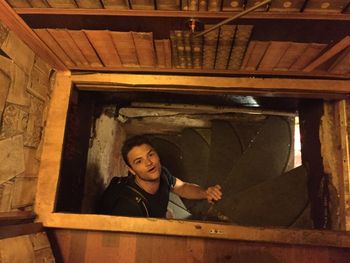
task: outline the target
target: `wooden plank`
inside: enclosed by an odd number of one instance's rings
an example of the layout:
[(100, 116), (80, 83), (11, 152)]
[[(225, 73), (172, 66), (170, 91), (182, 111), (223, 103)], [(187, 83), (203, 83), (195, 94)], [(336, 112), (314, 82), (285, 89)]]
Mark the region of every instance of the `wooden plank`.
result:
[(105, 30), (84, 30), (90, 42), (91, 43), (101, 59), (105, 67), (117, 67), (122, 65), (119, 55), (113, 43), (113, 41), (109, 31)]
[(19, 236), (22, 235), (26, 235), (34, 233), (42, 232), (43, 230), (43, 225), (40, 223), (30, 223), (26, 224), (12, 225), (4, 226), (0, 226), (0, 239), (2, 239)]
[[(277, 78), (314, 78), (312, 79), (326, 78), (336, 80), (346, 80), (349, 78), (344, 75), (337, 75), (322, 71), (311, 72), (293, 71), (275, 71), (277, 70), (269, 71), (233, 70), (223, 70), (201, 69), (187, 69), (165, 68), (128, 68), (119, 66), (112, 67), (111, 66), (102, 68), (104, 72), (133, 73), (139, 73), (146, 74), (150, 73), (157, 74), (163, 74), (165, 73), (170, 75), (179, 74), (187, 74), (185, 75), (194, 74), (203, 76), (208, 75), (215, 75), (219, 74), (226, 77), (239, 76), (237, 77), (248, 76), (260, 77), (267, 76), (273, 76)], [(102, 72), (100, 67), (91, 67), (75, 66), (70, 68), (71, 70), (80, 71), (88, 71), (98, 73)]]
[(342, 179), (343, 191), (339, 193), (341, 195), (340, 199), (344, 202), (341, 203), (343, 206), (341, 210), (346, 214), (341, 215), (345, 217), (345, 230), (348, 231), (350, 230), (350, 219), (348, 215), (349, 208), (350, 204), (349, 202), (350, 190), (350, 184), (349, 186), (350, 178), (350, 156), (348, 126), (349, 128), (350, 123), (348, 123), (348, 114), (345, 99), (336, 103), (336, 113), (339, 118), (339, 128), (340, 148), (342, 160), (340, 161), (341, 165)]
[(249, 56), (246, 61), (246, 63), (243, 63), (242, 68), (244, 70), (256, 70), (259, 66), (259, 65), (263, 58), (270, 44), (270, 42), (268, 41), (251, 41), (248, 48), (249, 49), (253, 48), (249, 54), (248, 52)]
[(79, 8), (103, 8), (103, 6), (102, 6), (100, 1), (98, 0), (75, 0)]
[[(85, 255), (86, 263), (94, 263), (93, 259), (97, 258), (103, 262), (184, 262), (188, 263), (209, 262), (244, 262), (275, 263), (279, 262), (288, 263), (302, 262), (315, 263), (346, 263), (350, 254), (350, 250), (339, 248), (330, 248), (313, 246), (291, 246), (279, 244), (221, 240), (213, 240), (197, 238), (177, 237), (164, 237), (157, 235), (128, 234), (97, 231), (86, 231), (88, 236), (86, 244), (86, 253)], [(79, 231), (60, 229), (54, 230), (55, 238), (60, 244), (67, 244), (70, 251), (74, 248), (70, 244), (70, 240), (80, 237), (84, 239)], [(62, 253), (63, 262), (70, 262), (66, 253)], [(179, 247), (178, 253), (181, 255), (174, 255), (174, 247)], [(159, 250), (163, 251), (158, 255), (153, 257)], [(125, 251), (130, 251), (130, 253), (125, 253)]]
[(154, 10), (155, 8), (155, 4), (154, 0), (129, 0), (130, 4), (132, 9), (137, 10), (137, 9), (144, 10)]
[(17, 8), (31, 8), (31, 6), (27, 0), (7, 0), (7, 1), (12, 7)]
[(343, 231), (311, 230), (269, 228), (247, 227), (224, 224), (218, 224), (206, 222), (198, 222), (177, 220), (155, 219), (139, 218), (112, 216), (63, 213), (52, 213), (45, 216), (43, 223), (44, 227), (93, 230), (120, 232), (143, 233), (176, 236), (186, 236), (208, 238), (218, 239), (239, 240), (261, 242), (270, 242), (284, 244), (322, 246), (350, 248), (350, 233)]
[(330, 72), (336, 74), (349, 74), (350, 72), (350, 47), (347, 48), (347, 49), (342, 52), (342, 53), (337, 59), (330, 67), (328, 70)]
[(282, 41), (270, 41), (270, 43), (261, 61), (258, 66), (258, 70), (272, 70), (278, 63), (284, 55), (289, 47), (290, 46), (290, 42)]
[(102, 0), (102, 2), (105, 8), (108, 9), (129, 9), (129, 5), (127, 0)]
[(307, 47), (305, 49), (291, 66), (290, 69), (291, 70), (301, 70), (304, 68), (314, 60), (322, 51), (327, 45), (325, 44), (313, 43), (309, 43)]
[(66, 29), (47, 29), (48, 31), (56, 41), (61, 47), (70, 59), (77, 65), (83, 65), (87, 66), (89, 64), (77, 45), (72, 38)]
[(267, 79), (261, 78), (248, 78), (228, 77), (222, 78), (218, 77), (188, 76), (158, 75), (151, 75), (115, 74), (92, 74), (90, 75), (73, 75), (72, 78), (73, 82), (77, 84), (99, 84), (116, 85), (115, 89), (117, 90), (117, 85), (126, 86), (141, 87), (145, 85), (150, 86), (154, 85), (154, 89), (158, 89), (165, 84), (169, 87), (194, 87), (191, 89), (195, 92), (196, 88), (208, 88), (212, 90), (219, 89), (231, 90), (238, 89), (269, 90), (282, 90), (297, 93), (303, 91), (310, 91), (328, 93), (341, 93), (344, 95), (349, 95), (349, 82), (345, 80), (340, 80), (334, 81), (330, 80), (308, 79), (293, 79), (271, 78)]
[(126, 67), (140, 67), (139, 63), (133, 38), (131, 32), (116, 32), (112, 31), (114, 32), (110, 32), (113, 42), (118, 52), (121, 61), (123, 66)]
[(60, 57), (64, 64), (68, 67), (74, 66), (75, 64), (56, 41), (53, 37), (47, 30), (48, 29), (34, 29), (34, 31), (41, 39), (52, 51), (54, 53), (59, 57)]
[(178, 0), (158, 0), (156, 1), (157, 5), (157, 10), (179, 10), (180, 8), (180, 1)]
[(76, 8), (77, 6), (74, 0), (46, 0), (49, 4), (51, 7), (56, 8)]
[(32, 30), (15, 12), (5, 1), (0, 1), (0, 20), (21, 39), (25, 43), (32, 49), (34, 53), (40, 57), (54, 68), (61, 70), (67, 70), (67, 68), (60, 60), (56, 55), (51, 52), (35, 34)]
[[(111, 8), (104, 4), (104, 5), (106, 9), (82, 9), (78, 8), (72, 9), (66, 9), (62, 10), (53, 8), (44, 9), (36, 8), (16, 8), (15, 11), (19, 14), (50, 14), (67, 15), (71, 14), (76, 15), (97, 15), (114, 16), (159, 17), (178, 17), (189, 18), (187, 17), (196, 18), (228, 18), (232, 16), (232, 14), (228, 12), (218, 12), (196, 11), (189, 11), (185, 12), (177, 11), (167, 11), (159, 10), (155, 12), (151, 10), (120, 10)], [(268, 16), (263, 12), (253, 12), (244, 16), (247, 19), (256, 19), (279, 20), (281, 19), (286, 20), (293, 20), (297, 19), (306, 20), (323, 20), (350, 21), (350, 14), (338, 14), (334, 13), (326, 14), (319, 13), (315, 14), (311, 13), (307, 14), (296, 12), (268, 12)], [(105, 3), (107, 1), (111, 2), (113, 0), (101, 0)], [(118, 2), (121, 0), (114, 0)]]
[(280, 60), (274, 68), (274, 70), (283, 70), (287, 71), (297, 60), (301, 55), (307, 47), (309, 45), (306, 43), (299, 43), (291, 42), (285, 53), (281, 58)]
[(37, 8), (48, 8), (50, 7), (46, 1), (47, 0), (27, 0), (30, 4), (32, 7)]
[(84, 31), (72, 30), (68, 30), (68, 32), (71, 36), (73, 40), (81, 51), (83, 55), (91, 66), (94, 67), (103, 67), (103, 66), (100, 60), (92, 46), (87, 37)]
[(345, 37), (340, 41), (338, 42), (333, 46), (331, 47), (319, 57), (303, 69), (303, 71), (308, 72), (310, 72), (314, 70), (325, 62), (330, 59), (337, 54), (349, 46), (350, 46), (350, 35)]
[(63, 141), (68, 104), (71, 90), (71, 82), (70, 73), (59, 72), (56, 77), (52, 95), (51, 104), (48, 115), (47, 124), (45, 131), (43, 150), (41, 162), (50, 165), (41, 165), (37, 186), (35, 211), (42, 216), (46, 213), (52, 212), (54, 207), (58, 177), (54, 176), (46, 176), (51, 173), (55, 174), (59, 174)]
[(0, 215), (0, 226), (6, 225), (21, 224), (26, 223), (33, 222), (35, 218), (35, 214), (31, 211), (15, 211), (13, 212), (1, 212)]

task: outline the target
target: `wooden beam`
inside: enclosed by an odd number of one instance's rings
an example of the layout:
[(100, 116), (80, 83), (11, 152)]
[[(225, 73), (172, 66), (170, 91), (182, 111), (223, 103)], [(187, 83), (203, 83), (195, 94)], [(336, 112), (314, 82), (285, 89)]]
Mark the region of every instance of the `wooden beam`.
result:
[[(234, 240), (257, 241), (302, 245), (339, 247), (350, 248), (350, 233), (346, 232), (286, 229), (247, 227), (226, 224), (192, 221), (172, 220), (148, 218), (130, 218), (114, 216), (87, 214), (55, 213), (54, 207), (58, 183), (66, 118), (71, 87), (72, 83), (101, 83), (107, 85), (115, 85), (119, 83), (126, 83), (131, 88), (140, 85), (147, 85), (154, 90), (162, 91), (165, 85), (173, 86), (174, 90), (178, 87), (205, 87), (209, 89), (214, 89), (218, 86), (224, 89), (231, 89), (237, 86), (265, 86), (272, 85), (275, 89), (279, 86), (288, 86), (305, 87), (313, 84), (310, 82), (293, 82), (285, 84), (281, 79), (272, 84), (266, 84), (264, 79), (227, 78), (169, 76), (122, 74), (104, 74), (78, 75), (72, 76), (62, 73), (57, 75), (56, 81), (53, 93), (45, 132), (43, 150), (38, 182), (35, 211), (38, 215), (37, 221), (42, 222), (45, 227), (96, 230), (166, 235), (198, 237)], [(329, 85), (331, 83), (320, 83), (316, 87)], [(349, 91), (348, 89), (340, 90), (342, 92)], [(340, 82), (339, 87), (343, 87)]]
[(38, 214), (40, 222), (40, 216), (44, 213), (51, 212), (54, 210), (54, 206), (56, 195), (56, 189), (57, 185), (61, 159), (66, 118), (72, 83), (71, 82), (70, 73), (64, 72), (57, 73), (52, 96), (44, 137), (43, 150), (41, 157), (41, 163), (38, 180), (36, 198), (35, 213)]
[(0, 1), (0, 20), (21, 39), (25, 43), (32, 49), (34, 53), (53, 67), (57, 70), (68, 70), (67, 68), (54, 54), (36, 35), (31, 29), (15, 12), (8, 4), (6, 1)]
[(333, 46), (319, 57), (306, 67), (302, 70), (305, 72), (310, 72), (314, 70), (318, 67), (320, 66), (328, 60), (342, 51), (346, 48), (350, 46), (350, 36), (347, 36)]
[(16, 211), (12, 212), (1, 212), (0, 215), (0, 226), (6, 225), (21, 224), (26, 223), (33, 222), (35, 218), (35, 214), (33, 212), (27, 211)]
[(202, 237), (206, 238), (236, 240), (279, 243), (283, 244), (298, 245), (325, 246), (350, 248), (350, 232), (314, 230), (286, 229), (274, 228), (250, 227), (199, 221), (192, 221), (146, 218), (138, 218), (115, 216), (84, 214), (52, 213), (44, 218), (43, 223), (45, 227), (93, 230), (109, 231), (167, 235), (176, 236)]
[(97, 73), (103, 71), (103, 72), (134, 73), (144, 73), (142, 74), (152, 73), (161, 74), (159, 73), (176, 74), (187, 74), (219, 76), (228, 77), (236, 76), (243, 77), (241, 76), (254, 77), (277, 77), (302, 78), (324, 79), (345, 80), (350, 80), (350, 74), (335, 74), (324, 71), (325, 72), (315, 72), (289, 71), (270, 71), (260, 70), (256, 71), (240, 70), (234, 70), (226, 69), (228, 70), (212, 69), (188, 69), (166, 68), (141, 68), (119, 67), (102, 67), (80, 66), (69, 66), (70, 70), (77, 71), (78, 74), (83, 71), (95, 72)]
[(296, 79), (270, 78), (225, 77), (186, 76), (162, 75), (128, 74), (97, 74), (78, 74), (72, 75), (72, 81), (78, 87), (93, 90), (96, 86), (95, 90), (103, 90), (116, 91), (124, 88), (131, 89), (140, 89), (152, 91), (181, 91), (197, 93), (201, 93), (205, 92), (212, 93), (259, 93), (264, 96), (277, 96), (282, 94), (292, 96), (296, 96), (300, 94), (304, 96), (333, 95), (337, 95), (345, 98), (350, 96), (350, 85), (349, 81), (343, 80), (328, 80)]
[(343, 188), (339, 198), (341, 202), (340, 201), (340, 205), (344, 206), (340, 209), (344, 214), (340, 216), (345, 217), (345, 230), (350, 231), (350, 217), (349, 213), (350, 205), (350, 156), (349, 141), (348, 128), (350, 124), (348, 122), (348, 114), (346, 102), (347, 101), (343, 100), (336, 103), (336, 113), (339, 120), (340, 149), (342, 158), (340, 164), (341, 162), (340, 169), (342, 173), (340, 178), (343, 182), (339, 182), (342, 184)]
[(10, 238), (13, 237), (22, 235), (35, 234), (33, 233), (43, 232), (44, 230), (43, 225), (40, 223), (30, 223), (26, 224), (13, 225), (5, 226), (0, 226), (0, 239)]
[[(179, 17), (190, 18), (188, 17), (197, 18), (229, 18), (239, 13), (237, 12), (214, 12), (192, 11), (167, 11), (159, 10), (155, 11), (145, 10), (124, 10), (102, 9), (90, 9), (74, 8), (70, 9), (40, 8), (13, 8), (19, 14), (32, 15), (39, 14), (62, 15), (84, 15), (117, 16), (162, 17)], [(257, 12), (245, 15), (243, 19), (258, 19), (277, 20), (275, 19), (292, 20), (298, 19), (307, 20), (331, 20), (350, 21), (350, 14), (309, 14), (293, 12), (270, 12)]]

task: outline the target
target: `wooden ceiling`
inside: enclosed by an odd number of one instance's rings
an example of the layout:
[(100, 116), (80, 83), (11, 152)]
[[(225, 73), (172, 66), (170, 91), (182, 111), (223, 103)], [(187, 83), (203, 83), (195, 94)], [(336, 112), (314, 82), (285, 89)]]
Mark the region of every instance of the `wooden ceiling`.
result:
[[(193, 37), (186, 37), (189, 30), (188, 19), (193, 18), (199, 20), (197, 29), (202, 30), (255, 5), (259, 1), (223, 0), (182, 0), (47, 0), (6, 0), (14, 11), (22, 17), (27, 24), (67, 68), (74, 71), (97, 71), (163, 73), (201, 75), (277, 76), (282, 77), (307, 78), (350, 79), (350, 0), (272, 0), (271, 4), (252, 12), (220, 29), (207, 34), (196, 45)], [(200, 64), (196, 63), (199, 58)]]

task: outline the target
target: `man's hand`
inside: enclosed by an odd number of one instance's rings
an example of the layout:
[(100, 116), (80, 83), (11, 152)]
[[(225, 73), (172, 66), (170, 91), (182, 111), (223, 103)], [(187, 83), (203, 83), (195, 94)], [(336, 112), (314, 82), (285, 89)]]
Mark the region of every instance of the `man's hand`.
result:
[(207, 199), (209, 203), (214, 203), (216, 201), (220, 200), (222, 196), (221, 187), (220, 185), (216, 185), (214, 186), (208, 187), (206, 191)]

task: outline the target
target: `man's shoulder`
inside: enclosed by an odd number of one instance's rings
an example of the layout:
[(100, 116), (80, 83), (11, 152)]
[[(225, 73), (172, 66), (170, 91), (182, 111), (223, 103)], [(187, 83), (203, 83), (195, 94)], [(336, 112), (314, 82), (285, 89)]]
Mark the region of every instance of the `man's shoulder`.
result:
[(130, 176), (125, 177), (113, 177), (110, 183), (104, 192), (100, 201), (99, 206), (98, 213), (105, 214), (117, 215), (138, 216), (148, 216), (148, 202), (146, 198), (141, 194), (139, 190), (134, 187), (132, 182), (133, 178)]

